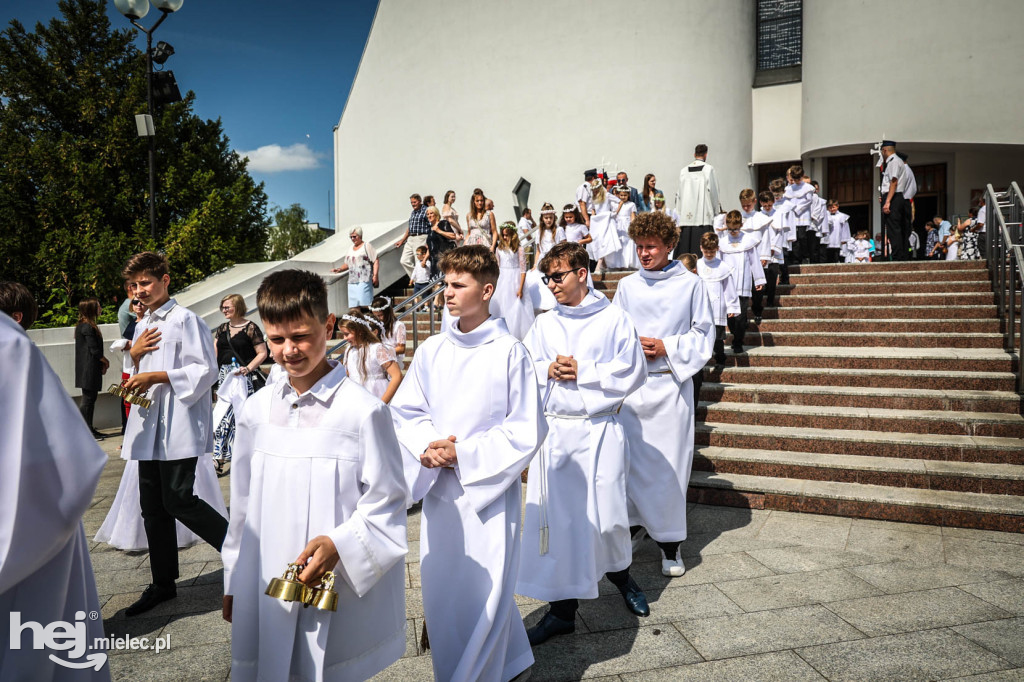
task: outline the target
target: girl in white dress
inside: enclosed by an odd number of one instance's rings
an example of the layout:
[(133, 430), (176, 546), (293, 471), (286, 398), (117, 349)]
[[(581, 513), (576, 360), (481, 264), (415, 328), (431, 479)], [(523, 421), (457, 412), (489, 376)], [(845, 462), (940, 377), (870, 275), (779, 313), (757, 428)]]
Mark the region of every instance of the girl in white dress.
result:
[(382, 342), (391, 347), (395, 354), (400, 370), (404, 370), (405, 364), (406, 338), (407, 330), (404, 322), (399, 322), (396, 317), (392, 303), (392, 299), (388, 296), (380, 295), (375, 298), (369, 308), (373, 315), (384, 327)]
[(618, 240), (621, 245), (619, 250), (606, 257), (606, 265), (611, 268), (626, 269), (639, 269), (640, 265), (635, 246), (628, 234), (629, 227), (637, 211), (636, 205), (629, 200), (630, 190), (628, 186), (621, 185), (616, 187), (615, 192), (619, 200), (618, 205), (612, 214), (612, 220)]
[(526, 276), (526, 265), (524, 251), (520, 245), (515, 224), (507, 222), (502, 224), (496, 254), (500, 270), (499, 278), (489, 306), (491, 317), (503, 317), (510, 333), (518, 339), (524, 338), (534, 319), (533, 306), (529, 299), (523, 296)]
[(595, 183), (592, 198), (594, 213), (590, 220), (590, 233), (592, 240), (586, 247), (591, 259), (597, 261), (597, 268), (593, 271), (595, 275), (604, 273), (607, 268), (606, 257), (619, 251), (623, 247), (613, 220), (613, 204), (611, 195), (607, 192), (602, 184)]
[(351, 309), (348, 314), (343, 315), (338, 327), (343, 339), (350, 344), (345, 350), (344, 363), (348, 377), (365, 388), (370, 393), (385, 403), (389, 403), (402, 381), (402, 374), (399, 368), (394, 350), (380, 341), (378, 324), (383, 327), (375, 318), (368, 318), (358, 309)]
[(534, 267), (529, 270), (527, 274), (525, 288), (535, 314), (552, 309), (557, 304), (554, 296), (542, 281), (543, 274), (537, 267), (542, 259), (555, 244), (566, 240), (566, 234), (564, 228), (557, 223), (557, 214), (551, 203), (544, 203), (539, 216), (539, 223), (535, 239), (536, 251), (534, 258)]

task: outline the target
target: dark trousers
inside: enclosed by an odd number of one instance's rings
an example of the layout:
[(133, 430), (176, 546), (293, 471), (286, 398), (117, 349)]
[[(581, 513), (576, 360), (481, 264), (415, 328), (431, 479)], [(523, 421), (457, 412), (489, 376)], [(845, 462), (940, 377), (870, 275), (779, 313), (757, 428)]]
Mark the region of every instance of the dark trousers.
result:
[(209, 505), (194, 494), (195, 473), (197, 457), (171, 461), (139, 461), (139, 484), (141, 509), (149, 547), (151, 570), (154, 584), (164, 586), (172, 584), (179, 577), (175, 520), (179, 521), (202, 539), (220, 551), (227, 531), (228, 521)]
[(785, 251), (784, 256), (783, 263), (778, 264), (779, 274), (779, 284), (786, 285), (790, 285), (789, 266), (790, 251)]
[(94, 430), (93, 423), (95, 406), (98, 395), (98, 390), (83, 389), (80, 403), (80, 412), (85, 422), (91, 430)]
[(701, 256), (700, 243), (701, 236), (705, 233), (712, 231), (712, 226), (684, 226), (680, 228), (680, 236), (678, 244), (673, 254), (675, 259), (679, 259), (682, 254), (688, 253), (695, 254), (698, 258)]
[(743, 348), (743, 342), (748, 324), (748, 318), (747, 313), (750, 303), (750, 297), (739, 296), (740, 309), (740, 313), (728, 319), (728, 324), (733, 336), (732, 347), (734, 352), (742, 352)]
[(836, 264), (840, 262), (840, 248), (836, 247), (827, 247), (826, 250), (827, 257), (826, 258), (826, 262), (829, 263)]
[[(573, 621), (579, 605), (578, 599), (570, 599), (558, 600), (550, 602), (550, 610), (551, 614), (565, 621)], [(629, 579), (629, 567), (620, 571), (605, 573), (608, 580), (620, 590), (624, 590)]]
[(803, 258), (807, 259), (810, 264), (822, 263), (820, 237), (814, 232), (812, 228), (808, 227), (804, 229), (802, 237), (803, 244), (802, 245)]
[(801, 264), (802, 260), (808, 258), (808, 252), (807, 239), (808, 227), (805, 225), (800, 225), (796, 227), (796, 238), (791, 245), (792, 248), (786, 254), (786, 259), (787, 264)]
[[(716, 364), (724, 364), (726, 358), (724, 348), (724, 341), (726, 329), (726, 326), (720, 325), (716, 325), (716, 337), (713, 349), (713, 356)], [(730, 322), (733, 318), (729, 318)]]
[[(891, 248), (892, 260), (904, 261), (909, 259), (909, 246), (907, 241), (910, 227), (910, 205), (904, 198), (902, 193), (896, 191), (890, 201), (890, 212), (883, 215), (886, 232)], [(887, 260), (883, 255), (879, 260)], [(884, 254), (880, 247), (879, 252)]]
[(769, 307), (774, 307), (776, 291), (779, 275), (779, 265), (775, 263), (770, 263), (764, 267), (766, 282), (760, 291), (755, 289), (752, 293), (752, 307), (755, 317), (762, 317), (766, 300)]

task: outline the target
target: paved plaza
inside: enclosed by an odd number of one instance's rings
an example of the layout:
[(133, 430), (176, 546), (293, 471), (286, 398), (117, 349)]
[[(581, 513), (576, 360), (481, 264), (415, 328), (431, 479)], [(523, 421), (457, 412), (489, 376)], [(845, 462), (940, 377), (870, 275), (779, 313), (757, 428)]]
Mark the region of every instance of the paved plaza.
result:
[[(651, 617), (640, 619), (627, 612), (613, 586), (602, 582), (600, 599), (582, 602), (575, 634), (554, 639), (534, 649), (536, 659), (532, 681), (587, 680), (613, 682), (715, 680), (969, 680), (977, 682), (1024, 680), (1024, 535), (773, 511), (690, 505), (690, 538), (682, 545), (688, 572), (678, 579), (662, 577), (657, 546), (646, 540), (632, 570), (651, 601)], [(229, 680), (229, 625), (221, 619), (222, 568), (217, 551), (204, 544), (180, 551), (181, 572), (176, 599), (132, 620), (123, 613), (150, 581), (147, 553), (125, 553), (97, 543), (90, 544), (107, 636), (170, 637), (170, 650), (111, 652), (110, 665), (114, 680)], [(432, 679), (429, 652), (419, 650), (416, 642), (423, 623), (418, 564), (419, 513), (409, 514), (407, 615), (409, 619), (407, 655), (375, 679), (408, 682)], [(102, 523), (115, 495), (124, 465), (119, 456), (120, 437), (101, 442), (111, 457), (83, 523), (90, 540)], [(519, 597), (519, 605), (528, 627), (542, 617), (545, 604)], [(229, 476), (220, 480), (227, 498)]]

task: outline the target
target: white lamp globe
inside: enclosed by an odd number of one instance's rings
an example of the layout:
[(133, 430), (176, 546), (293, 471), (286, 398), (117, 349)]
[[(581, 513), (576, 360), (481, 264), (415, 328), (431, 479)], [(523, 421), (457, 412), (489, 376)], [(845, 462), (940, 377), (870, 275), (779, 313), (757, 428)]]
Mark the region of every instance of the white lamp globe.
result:
[(166, 13), (172, 13), (181, 8), (184, 0), (149, 0), (155, 8)]
[(114, 4), (119, 12), (130, 19), (141, 19), (149, 12), (149, 2), (146, 0), (114, 0)]

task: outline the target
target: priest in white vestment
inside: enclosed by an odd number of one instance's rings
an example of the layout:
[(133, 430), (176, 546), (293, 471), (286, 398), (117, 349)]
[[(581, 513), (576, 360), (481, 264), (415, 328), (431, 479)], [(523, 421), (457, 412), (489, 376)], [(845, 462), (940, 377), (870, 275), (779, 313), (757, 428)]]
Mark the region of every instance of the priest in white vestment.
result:
[(678, 239), (678, 230), (668, 217), (654, 212), (639, 215), (629, 230), (643, 269), (621, 280), (613, 304), (628, 313), (636, 327), (647, 358), (648, 379), (641, 389), (627, 397), (620, 416), (630, 447), (630, 467), (627, 485), (631, 526), (639, 526), (658, 543), (662, 553), (662, 574), (672, 577), (682, 576), (685, 569), (679, 546), (687, 537), (686, 498), (693, 458), (696, 408), (692, 377), (703, 369), (712, 354), (716, 331), (706, 287), (701, 278), (687, 270), (680, 261), (670, 261), (668, 256)]
[(640, 617), (650, 615), (646, 597), (628, 573), (632, 561), (626, 493), (629, 452), (618, 414), (625, 398), (642, 386), (648, 374), (642, 348), (630, 318), (587, 284), (587, 253), (582, 245), (568, 242), (554, 246), (540, 266), (559, 305), (536, 320), (524, 342), (533, 360), (537, 381), (545, 390), (545, 414), (550, 429), (540, 457), (530, 469), (517, 593), (551, 602), (551, 607), (539, 624), (528, 632), (531, 644), (537, 645), (553, 636), (574, 631), (578, 599), (597, 598), (600, 577), (607, 575), (623, 596), (629, 610)]
[[(63, 681), (110, 680), (106, 649), (97, 647), (96, 639), (104, 637), (98, 597), (81, 516), (90, 506), (97, 483), (107, 460), (60, 381), (39, 350), (12, 318), (0, 311), (0, 357), (4, 358), (0, 386), (0, 411), (7, 423), (0, 431), (0, 647), (0, 680)], [(50, 637), (44, 629), (60, 624), (57, 637)], [(21, 319), (26, 329), (34, 320), (34, 313)]]
[(528, 670), (534, 659), (514, 597), (520, 549), (521, 473), (529, 464), (547, 433), (532, 363), (522, 343), (510, 335), (502, 319), (489, 317), (487, 306), (498, 277), (498, 265), (492, 253), (484, 246), (462, 246), (446, 253), (440, 263), (447, 285), (444, 295), (449, 315), (443, 331), (418, 346), (409, 370), (390, 407), (403, 453), (412, 499), (423, 500), (420, 540), (423, 609), (436, 680), (451, 682), (506, 682)]

